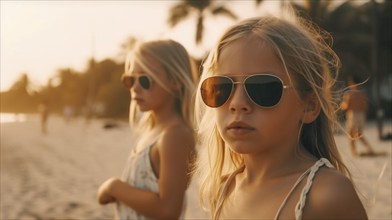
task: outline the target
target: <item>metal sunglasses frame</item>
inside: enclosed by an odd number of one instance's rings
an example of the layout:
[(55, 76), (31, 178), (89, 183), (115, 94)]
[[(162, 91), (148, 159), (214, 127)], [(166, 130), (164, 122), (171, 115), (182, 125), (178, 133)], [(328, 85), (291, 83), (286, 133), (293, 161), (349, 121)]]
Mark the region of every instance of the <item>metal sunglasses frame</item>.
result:
[[(229, 75), (231, 76), (223, 75), (216, 75), (208, 77), (207, 78), (203, 80), (202, 84), (208, 79), (216, 77), (221, 77), (229, 79), (231, 81), (232, 85), (229, 97), (227, 99), (222, 105), (216, 107), (212, 107), (208, 105), (207, 104), (202, 97), (203, 102), (208, 106), (212, 108), (218, 108), (226, 104), (233, 94), (234, 90), (234, 86), (238, 84), (242, 84), (244, 85), (243, 87), (249, 99), (256, 105), (263, 108), (272, 108), (279, 104), (282, 98), (284, 91), (284, 89), (288, 88), (292, 88), (292, 86), (284, 84), (283, 80), (279, 77), (275, 75), (266, 73), (257, 73), (248, 76), (241, 82), (238, 81), (234, 81), (231, 77), (236, 77), (240, 76), (244, 77), (244, 75)], [(247, 80), (252, 77), (254, 77), (255, 76), (270, 76), (275, 78), (279, 80), (282, 86), (282, 92), (281, 96), (279, 100), (275, 105), (271, 106), (263, 106), (258, 104), (252, 99), (247, 90), (245, 85)]]

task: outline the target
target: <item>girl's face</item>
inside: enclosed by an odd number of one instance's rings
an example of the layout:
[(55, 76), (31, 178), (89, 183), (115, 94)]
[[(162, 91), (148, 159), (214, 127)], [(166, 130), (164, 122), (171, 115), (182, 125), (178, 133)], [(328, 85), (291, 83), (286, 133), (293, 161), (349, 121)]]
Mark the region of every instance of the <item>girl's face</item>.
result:
[[(243, 154), (281, 151), (285, 149), (294, 149), (298, 144), (299, 133), (305, 105), (298, 96), (293, 87), (294, 82), (290, 82), (282, 63), (270, 46), (266, 42), (254, 37), (250, 37), (234, 41), (223, 48), (219, 57), (217, 71), (215, 75), (221, 75), (228, 76), (241, 84), (236, 84), (229, 99), (223, 106), (216, 108), (217, 121), (218, 129), (225, 143), (236, 152)], [(278, 104), (270, 108), (264, 108), (257, 105), (249, 98), (242, 83), (246, 77), (258, 73), (267, 73), (271, 75), (279, 77), (288, 88), (283, 89), (283, 94)]]
[[(166, 90), (160, 86), (156, 80), (155, 80), (149, 75), (146, 72), (138, 62), (135, 62), (133, 70), (131, 75), (135, 77), (135, 81), (133, 85), (130, 90), (131, 94), (132, 101), (136, 102), (137, 105), (142, 112), (149, 111), (157, 111), (162, 108), (169, 103), (172, 104), (174, 100), (174, 96)], [(169, 87), (170, 87), (170, 83), (165, 71), (162, 65), (155, 61), (150, 59), (148, 65), (151, 69), (155, 71), (154, 74), (158, 80)]]

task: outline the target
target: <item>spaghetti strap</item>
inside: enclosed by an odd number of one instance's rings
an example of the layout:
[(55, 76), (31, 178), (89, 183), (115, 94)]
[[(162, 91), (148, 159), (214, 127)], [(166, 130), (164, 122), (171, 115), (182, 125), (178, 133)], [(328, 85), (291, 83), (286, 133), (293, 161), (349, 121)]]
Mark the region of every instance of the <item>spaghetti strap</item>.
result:
[(302, 211), (305, 205), (307, 195), (312, 185), (315, 174), (319, 169), (321, 167), (324, 165), (328, 167), (329, 168), (333, 168), (333, 165), (325, 158), (321, 158), (320, 160), (316, 162), (316, 164), (312, 167), (311, 167), (309, 175), (307, 179), (307, 182), (305, 186), (302, 191), (300, 199), (296, 206), (295, 210), (295, 214), (296, 220), (298, 220), (302, 219)]
[[(306, 184), (301, 193), (299, 201), (295, 208), (295, 220), (302, 220), (302, 211), (305, 205), (307, 195), (310, 190), (311, 186), (312, 186), (314, 177), (319, 168), (325, 165), (330, 168), (333, 168), (333, 165), (325, 158), (321, 158), (313, 165), (303, 173), (297, 180), (289, 192), (286, 196), (279, 208), (276, 214), (274, 219), (277, 220), (280, 214), (293, 192), (301, 182), (308, 175)], [(230, 175), (225, 182), (223, 188), (219, 194), (216, 208), (212, 217), (213, 220), (218, 219), (228, 188), (233, 179), (236, 175), (244, 170), (245, 166), (242, 166), (231, 174)]]
[(306, 197), (312, 185), (315, 174), (319, 169), (321, 166), (325, 165), (330, 168), (334, 167), (333, 166), (326, 158), (321, 158), (311, 167), (302, 174), (297, 180), (283, 201), (276, 214), (274, 219), (277, 220), (283, 208), (286, 204), (288, 199), (299, 184), (305, 177), (308, 174), (307, 182), (301, 193), (300, 199), (295, 208), (295, 219), (297, 220), (301, 220), (302, 218), (302, 211), (304, 207), (306, 201)]
[(225, 182), (222, 190), (220, 194), (219, 195), (217, 205), (213, 215), (212, 219), (218, 219), (219, 214), (220, 216), (221, 207), (223, 204), (226, 192), (227, 192), (228, 187), (232, 181), (232, 180), (236, 175), (244, 170), (245, 166), (242, 166), (231, 174), (230, 175)]

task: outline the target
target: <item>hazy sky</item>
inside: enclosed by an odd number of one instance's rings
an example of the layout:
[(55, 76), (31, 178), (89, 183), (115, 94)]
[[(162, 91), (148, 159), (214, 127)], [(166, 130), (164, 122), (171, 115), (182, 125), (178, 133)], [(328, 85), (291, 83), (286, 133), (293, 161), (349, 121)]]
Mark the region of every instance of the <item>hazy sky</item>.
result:
[[(192, 55), (199, 56), (214, 44), (225, 29), (234, 22), (226, 17), (218, 17), (208, 16), (205, 22), (206, 29), (202, 46), (196, 47), (194, 42), (196, 21), (194, 16), (172, 29), (168, 28), (167, 21), (170, 7), (178, 2), (173, 0), (169, 1), (45, 1), (1, 1), (1, 91), (8, 90), (18, 77), (23, 73), (27, 73), (32, 81), (38, 86), (46, 84), (48, 78), (54, 76), (59, 68), (71, 68), (81, 71), (85, 69), (88, 59), (94, 55), (97, 60), (119, 57), (121, 50), (120, 46), (128, 37), (133, 36), (148, 40), (162, 38), (170, 38), (178, 41), (184, 45)], [(250, 17), (264, 13), (276, 13), (278, 9), (278, 1), (271, 1), (263, 2), (261, 6), (256, 9), (254, 0), (245, 1), (222, 1), (217, 3), (224, 4), (241, 18)]]

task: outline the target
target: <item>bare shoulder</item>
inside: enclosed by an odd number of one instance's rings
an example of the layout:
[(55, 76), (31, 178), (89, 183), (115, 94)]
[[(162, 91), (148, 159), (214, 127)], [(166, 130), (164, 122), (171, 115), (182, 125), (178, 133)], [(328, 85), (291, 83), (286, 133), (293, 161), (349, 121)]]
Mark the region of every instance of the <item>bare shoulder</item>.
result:
[(313, 184), (308, 196), (304, 211), (304, 218), (309, 219), (318, 219), (322, 218), (335, 219), (367, 219), (366, 212), (351, 180), (347, 177), (336, 170), (335, 169), (321, 168), (314, 178)]
[(187, 126), (183, 123), (176, 122), (169, 125), (163, 132), (160, 139), (160, 145), (165, 148), (169, 148), (172, 150), (180, 149), (184, 149), (184, 148), (193, 150), (195, 144), (194, 133), (192, 129)]

